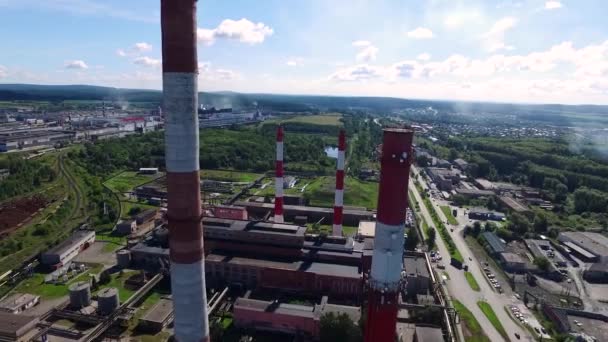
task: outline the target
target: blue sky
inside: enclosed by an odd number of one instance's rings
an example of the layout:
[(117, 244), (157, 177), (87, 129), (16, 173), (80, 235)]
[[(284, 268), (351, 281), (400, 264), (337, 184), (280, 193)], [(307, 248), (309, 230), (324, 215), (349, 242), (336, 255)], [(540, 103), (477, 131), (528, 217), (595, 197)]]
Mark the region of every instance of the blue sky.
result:
[[(204, 91), (228, 90), (246, 92), (307, 94), (392, 96), (410, 98), (478, 100), (487, 101), (608, 104), (608, 24), (604, 15), (608, 12), (608, 0), (498, 0), (494, 1), (424, 0), (249, 0), (198, 0), (200, 89)], [(128, 88), (161, 89), (159, 0), (0, 0), (0, 36), (3, 42), (0, 57), (0, 83), (91, 84)]]

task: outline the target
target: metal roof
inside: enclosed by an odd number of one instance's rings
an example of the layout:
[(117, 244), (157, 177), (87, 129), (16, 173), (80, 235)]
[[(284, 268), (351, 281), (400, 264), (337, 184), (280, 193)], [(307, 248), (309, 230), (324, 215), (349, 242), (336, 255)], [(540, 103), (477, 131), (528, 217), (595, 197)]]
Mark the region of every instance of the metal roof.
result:
[(498, 237), (495, 233), (491, 232), (485, 232), (483, 233), (482, 234), (483, 238), (487, 241), (493, 253), (501, 253), (505, 251), (505, 245)]

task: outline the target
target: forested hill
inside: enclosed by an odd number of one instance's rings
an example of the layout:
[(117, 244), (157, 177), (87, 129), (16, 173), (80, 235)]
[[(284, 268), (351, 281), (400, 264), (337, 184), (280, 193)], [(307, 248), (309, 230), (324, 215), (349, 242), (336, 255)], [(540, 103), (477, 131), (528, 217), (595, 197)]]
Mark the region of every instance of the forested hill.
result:
[[(608, 106), (590, 105), (564, 105), (554, 104), (538, 105), (426, 100), (420, 100), (383, 97), (357, 97), (306, 95), (249, 94), (230, 92), (199, 93), (199, 102), (217, 107), (251, 108), (257, 105), (267, 110), (298, 112), (309, 112), (351, 109), (363, 109), (386, 113), (405, 108), (426, 108), (431, 107), (441, 112), (477, 115), (481, 115), (485, 113), (515, 115), (523, 119), (539, 121), (558, 124), (565, 121), (592, 120), (608, 115)], [(163, 94), (157, 90), (126, 89), (85, 85), (43, 85), (21, 84), (0, 84), (0, 101), (28, 100), (33, 101), (96, 100), (142, 102), (160, 102)]]

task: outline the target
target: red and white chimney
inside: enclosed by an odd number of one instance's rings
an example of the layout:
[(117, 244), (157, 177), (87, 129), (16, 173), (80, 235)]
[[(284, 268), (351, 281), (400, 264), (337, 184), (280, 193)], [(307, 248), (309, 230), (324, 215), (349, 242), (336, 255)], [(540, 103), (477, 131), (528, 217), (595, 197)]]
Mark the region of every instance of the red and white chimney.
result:
[(284, 223), (283, 210), (283, 187), (284, 183), (283, 176), (284, 178), (283, 167), (283, 153), (284, 149), (283, 140), (283, 127), (279, 125), (277, 128), (276, 141), (276, 151), (275, 174), (275, 192), (274, 215), (274, 222), (279, 223)]
[(343, 208), (344, 184), (345, 151), (346, 139), (344, 130), (341, 130), (339, 134), (338, 148), (338, 152), (336, 176), (335, 202), (334, 206), (333, 225), (332, 232), (333, 236), (342, 236)]
[(162, 61), (163, 71), (163, 101), (165, 121), (165, 150), (168, 196), (168, 208), (167, 213), (169, 232), (171, 283), (175, 318), (174, 323), (174, 333), (177, 341), (209, 341), (209, 334), (205, 280), (203, 245), (203, 235), (201, 223), (202, 211), (201, 207), (199, 171), (199, 129), (197, 111), (198, 96), (197, 85), (198, 80), (196, 22), (196, 0), (161, 0)]
[(377, 217), (375, 230), (374, 247), (369, 284), (367, 321), (365, 333), (365, 342), (393, 342), (395, 338), (396, 324), (398, 308), (398, 295), (401, 283), (401, 279), (406, 211), (408, 204), (408, 188), (409, 174), (412, 156), (413, 131), (408, 129), (384, 129), (382, 152)]

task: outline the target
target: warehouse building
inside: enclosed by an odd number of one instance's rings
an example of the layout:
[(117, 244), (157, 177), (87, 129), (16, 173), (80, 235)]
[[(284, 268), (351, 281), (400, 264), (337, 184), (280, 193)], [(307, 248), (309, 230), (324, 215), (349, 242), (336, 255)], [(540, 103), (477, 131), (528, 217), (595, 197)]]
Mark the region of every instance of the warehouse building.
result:
[(267, 301), (240, 297), (235, 301), (233, 312), (235, 325), (240, 328), (284, 333), (296, 335), (305, 335), (315, 339), (319, 339), (320, 325), (320, 320), (323, 315), (328, 313), (341, 314), (346, 314), (353, 322), (358, 323), (361, 316), (361, 311), (359, 307), (329, 304), (327, 296), (322, 296), (321, 303), (313, 306), (299, 305), (281, 303), (277, 301)]
[(461, 172), (458, 170), (444, 169), (437, 167), (431, 167), (425, 169), (427, 173), (432, 180), (436, 185), (439, 190), (444, 191), (449, 191), (453, 190), (455, 185), (459, 184), (461, 179)]
[(520, 273), (525, 271), (527, 263), (525, 259), (521, 256), (517, 254), (508, 252), (504, 252), (499, 254), (499, 260), (502, 266), (505, 270), (509, 272)]
[(505, 195), (498, 197), (498, 200), (501, 205), (509, 211), (518, 213), (527, 214), (531, 213), (530, 209), (525, 205), (513, 198), (509, 196)]
[(427, 294), (431, 289), (431, 280), (425, 257), (421, 257), (413, 255), (406, 255), (403, 260), (403, 268), (405, 273), (406, 285), (406, 296), (415, 296), (419, 294)]
[(608, 257), (608, 238), (601, 234), (590, 232), (563, 232), (559, 234), (558, 239), (561, 243), (570, 248), (573, 254), (574, 254), (582, 260), (589, 262), (597, 262), (604, 257)]
[(173, 320), (174, 315), (173, 306), (172, 300), (166, 299), (161, 299), (139, 320), (138, 329), (140, 330), (148, 332), (156, 333), (160, 331), (165, 327), (169, 325)]
[(35, 328), (39, 321), (38, 317), (30, 316), (26, 316), (18, 314), (13, 314), (0, 311), (0, 341), (10, 341), (21, 342), (30, 341), (28, 334)]
[(52, 268), (58, 268), (68, 263), (78, 255), (83, 250), (87, 248), (95, 242), (95, 231), (89, 230), (76, 230), (72, 236), (50, 250), (41, 254), (41, 263)]
[(481, 234), (483, 242), (484, 241), (483, 245), (491, 256), (495, 258), (498, 258), (500, 254), (506, 251), (506, 246), (505, 242), (498, 237), (494, 232), (485, 232)]
[[(305, 206), (291, 205), (284, 205), (284, 216), (286, 221), (293, 221), (298, 216), (307, 217), (308, 222), (317, 222), (322, 219), (326, 222), (333, 222), (333, 208)], [(357, 208), (353, 209), (348, 207), (344, 207), (343, 216), (343, 224), (349, 226), (357, 226), (361, 220), (374, 220), (374, 213), (363, 208)], [(270, 203), (248, 202), (236, 202), (235, 205), (247, 208), (248, 215), (251, 217), (263, 217), (274, 210), (274, 204)]]
[(598, 262), (594, 263), (587, 269), (583, 273), (583, 278), (587, 281), (591, 283), (608, 283), (608, 258), (603, 256)]
[(52, 147), (59, 143), (66, 142), (73, 140), (75, 135), (73, 132), (56, 130), (49, 130), (32, 132), (23, 130), (15, 130), (11, 131), (0, 133), (0, 152), (5, 152), (38, 147)]
[(14, 314), (18, 314), (38, 304), (40, 300), (40, 296), (29, 294), (15, 293), (8, 296), (1, 301), (0, 302), (0, 310), (5, 312)]

